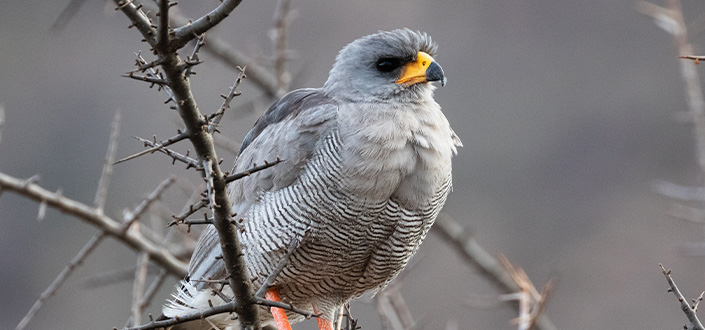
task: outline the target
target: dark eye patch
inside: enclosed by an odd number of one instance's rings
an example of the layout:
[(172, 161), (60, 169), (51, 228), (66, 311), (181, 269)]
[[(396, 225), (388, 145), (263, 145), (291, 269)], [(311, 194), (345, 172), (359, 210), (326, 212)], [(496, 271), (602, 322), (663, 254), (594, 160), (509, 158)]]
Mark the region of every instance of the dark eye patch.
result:
[(378, 71), (383, 72), (390, 72), (395, 70), (402, 66), (402, 60), (398, 58), (381, 58), (375, 63), (375, 67)]

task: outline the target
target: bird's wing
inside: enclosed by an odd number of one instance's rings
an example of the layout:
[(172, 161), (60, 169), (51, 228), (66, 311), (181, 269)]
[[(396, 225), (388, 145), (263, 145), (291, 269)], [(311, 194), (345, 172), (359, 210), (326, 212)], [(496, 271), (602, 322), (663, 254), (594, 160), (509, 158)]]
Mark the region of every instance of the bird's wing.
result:
[[(317, 142), (329, 134), (336, 123), (338, 107), (334, 100), (325, 95), (318, 89), (300, 89), (287, 94), (269, 108), (267, 112), (259, 119), (245, 138), (237, 161), (235, 171), (242, 172), (266, 161), (273, 162), (278, 156), (284, 161), (272, 167), (245, 177), (230, 184), (230, 200), (233, 206), (233, 211), (244, 216), (250, 206), (265, 192), (278, 190), (295, 183), (304, 167), (314, 152)], [(208, 226), (199, 239), (189, 267), (189, 275), (192, 280), (222, 279), (224, 275), (224, 263), (215, 257), (222, 254), (217, 233), (213, 226)], [(205, 282), (192, 282), (199, 289), (209, 286)]]

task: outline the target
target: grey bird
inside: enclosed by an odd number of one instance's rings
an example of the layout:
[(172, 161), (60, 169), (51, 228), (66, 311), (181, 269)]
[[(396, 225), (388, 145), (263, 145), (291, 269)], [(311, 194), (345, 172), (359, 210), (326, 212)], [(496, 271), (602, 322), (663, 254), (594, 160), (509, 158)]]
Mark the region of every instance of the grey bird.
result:
[[(229, 196), (240, 223), (238, 233), (249, 273), (256, 289), (270, 275), (295, 241), (293, 251), (274, 284), (283, 301), (292, 303), (297, 309), (319, 313), (319, 329), (329, 329), (339, 307), (369, 291), (377, 292), (398, 275), (419, 247), (442, 207), (451, 188), (451, 158), (462, 144), (433, 97), (434, 81), (444, 85), (446, 78), (440, 65), (433, 58), (438, 48), (427, 34), (406, 29), (380, 32), (357, 39), (342, 49), (323, 87), (294, 90), (275, 102), (257, 122), (245, 138), (236, 163), (236, 172), (281, 157), (285, 162), (232, 183), (229, 188)], [(173, 317), (209, 308), (209, 300), (215, 305), (224, 303), (204, 280), (225, 279), (224, 263), (216, 257), (222, 254), (217, 233), (212, 225), (201, 234), (189, 266), (189, 276), (163, 309), (164, 316)], [(208, 322), (193, 322), (183, 329), (238, 326), (227, 313), (208, 318)], [(261, 316), (264, 324), (273, 324), (272, 317), (263, 307)], [(293, 322), (302, 320), (301, 315), (286, 312)], [(226, 286), (222, 293), (230, 296), (233, 292)]]

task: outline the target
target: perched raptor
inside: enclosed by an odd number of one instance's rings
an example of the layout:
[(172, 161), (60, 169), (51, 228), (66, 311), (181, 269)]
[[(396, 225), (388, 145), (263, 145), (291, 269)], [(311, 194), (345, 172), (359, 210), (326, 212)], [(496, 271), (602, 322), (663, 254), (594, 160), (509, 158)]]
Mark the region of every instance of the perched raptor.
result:
[[(229, 188), (229, 196), (240, 223), (238, 232), (247, 266), (255, 287), (259, 287), (289, 250), (291, 243), (296, 243), (285, 267), (277, 277), (272, 290), (299, 309), (320, 313), (319, 329), (331, 329), (337, 308), (368, 291), (380, 290), (401, 271), (418, 248), (442, 207), (451, 188), (451, 159), (461, 143), (433, 97), (434, 86), (430, 82), (445, 84), (446, 79), (440, 65), (433, 60), (437, 47), (427, 34), (406, 29), (375, 33), (354, 41), (341, 50), (323, 88), (298, 89), (287, 94), (270, 107), (246, 136), (236, 163), (236, 172), (281, 157), (285, 162), (232, 183)], [(214, 227), (209, 225), (200, 238), (189, 266), (189, 276), (163, 309), (164, 316), (173, 317), (209, 308), (209, 299), (215, 305), (224, 303), (204, 280), (225, 278), (218, 235)], [(237, 326), (228, 314), (220, 314), (202, 322), (180, 325), (182, 329), (207, 329), (211, 327)], [(262, 322), (272, 324), (272, 316), (262, 308)], [(300, 321), (302, 316), (287, 312), (291, 321)], [(223, 294), (233, 294), (226, 285)]]

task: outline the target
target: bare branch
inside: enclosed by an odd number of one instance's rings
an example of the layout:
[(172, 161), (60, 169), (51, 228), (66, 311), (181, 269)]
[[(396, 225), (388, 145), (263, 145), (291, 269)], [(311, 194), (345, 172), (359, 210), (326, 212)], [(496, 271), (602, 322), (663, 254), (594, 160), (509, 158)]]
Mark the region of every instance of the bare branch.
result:
[(241, 92), (238, 92), (237, 89), (241, 83), (244, 78), (246, 78), (245, 71), (246, 67), (241, 68), (239, 67), (237, 68), (241, 71), (238, 75), (234, 84), (227, 95), (223, 96), (224, 100), (220, 108), (217, 112), (210, 116), (210, 120), (208, 128), (208, 132), (212, 133), (215, 132), (221, 120), (224, 115), (226, 110), (230, 108), (230, 104), (234, 97), (241, 95)]
[(45, 290), (16, 327), (15, 330), (23, 330), (39, 310), (47, 299), (54, 295), (73, 272), (77, 268), (82, 264), (85, 259), (102, 241), (106, 236), (105, 232), (94, 236), (84, 246), (71, 261)]
[(287, 90), (290, 82), (291, 81), (290, 76), (286, 69), (287, 53), (287, 48), (286, 43), (289, 27), (295, 14), (291, 11), (290, 0), (279, 0), (274, 16), (275, 24), (272, 39), (274, 40), (275, 58), (274, 67), (277, 80), (277, 86), (279, 90)]
[(266, 293), (271, 287), (274, 283), (276, 279), (281, 272), (285, 267), (296, 248), (299, 244), (300, 240), (295, 238), (289, 243), (288, 249), (286, 253), (282, 258), (269, 276), (265, 280), (260, 287), (256, 293), (255, 296), (259, 298), (264, 298)]
[(705, 56), (697, 56), (691, 55), (688, 55), (684, 56), (679, 56), (679, 58), (683, 59), (687, 59), (694, 60), (694, 62), (696, 65), (699, 64), (700, 60), (705, 60)]
[(210, 316), (225, 313), (234, 313), (238, 307), (236, 301), (231, 301), (231, 302), (202, 311), (180, 316), (177, 318), (170, 318), (165, 320), (153, 321), (147, 324), (139, 326), (127, 328), (124, 330), (147, 330), (165, 328), (178, 324), (190, 321), (204, 319)]
[(174, 38), (171, 42), (172, 49), (179, 49), (199, 35), (204, 33), (219, 23), (224, 19), (240, 4), (242, 0), (224, 0), (220, 5), (204, 16), (190, 23), (175, 29), (174, 30)]
[(167, 82), (162, 78), (149, 75), (145, 76), (137, 75), (132, 72), (129, 72), (121, 76), (133, 79), (139, 81), (147, 82), (152, 84), (155, 85), (163, 86), (167, 84)]
[(156, 29), (152, 25), (150, 20), (139, 7), (134, 4), (134, 0), (113, 0), (117, 6), (116, 10), (120, 10), (129, 18), (132, 23), (130, 27), (135, 26), (143, 36), (145, 41), (152, 47), (156, 47), (156, 38), (155, 40)]
[(175, 179), (173, 176), (171, 176), (159, 184), (155, 189), (148, 197), (141, 201), (138, 205), (134, 210), (130, 212), (126, 212), (123, 217), (124, 219), (122, 231), (126, 232), (134, 222), (141, 218), (144, 213), (151, 204), (155, 201), (160, 198), (161, 194), (170, 186), (174, 183)]
[(178, 216), (172, 216), (176, 222), (183, 222), (189, 216), (208, 205), (208, 201), (200, 201), (200, 202), (194, 205), (194, 204), (189, 205), (189, 209), (184, 212), (180, 215)]
[(666, 279), (670, 287), (669, 291), (674, 293), (681, 305), (681, 309), (686, 315), (688, 319), (691, 324), (685, 328), (688, 330), (705, 330), (705, 329), (699, 320), (696, 314), (695, 309), (696, 306), (690, 306), (685, 298), (681, 293), (673, 280), (671, 276), (671, 270), (666, 270), (663, 265), (659, 264)]
[(45, 202), (48, 206), (87, 222), (122, 242), (133, 250), (147, 253), (153, 261), (163, 267), (172, 274), (181, 277), (186, 275), (187, 265), (176, 258), (164, 248), (153, 243), (139, 233), (125, 232), (121, 223), (105, 215), (93, 208), (77, 201), (69, 199), (59, 194), (51, 192), (34, 183), (12, 177), (0, 172), (0, 189), (10, 190), (40, 203)]
[[(165, 145), (158, 145), (154, 142), (138, 137), (134, 136), (132, 137), (142, 142), (147, 146), (153, 147), (149, 149), (147, 149), (153, 152), (156, 151), (163, 153), (171, 157), (175, 161), (179, 161), (185, 163), (187, 166), (187, 168), (193, 167), (199, 170), (202, 168), (194, 158), (188, 157), (188, 151), (186, 155), (182, 154), (167, 148)], [(129, 156), (135, 159), (135, 157)]]
[(119, 135), (121, 118), (120, 114), (120, 110), (117, 110), (114, 116), (111, 129), (111, 133), (109, 141), (108, 150), (105, 159), (101, 176), (98, 183), (98, 186), (94, 200), (94, 207), (102, 212), (104, 208), (107, 196), (108, 186), (109, 186), (113, 171), (113, 164), (117, 148), (117, 143)]
[[(141, 322), (143, 293), (147, 274), (147, 268), (149, 264), (149, 256), (143, 253), (139, 253), (137, 260), (137, 265), (133, 284), (132, 297), (132, 303), (131, 314), (132, 324), (140, 324)], [(134, 226), (131, 228), (138, 228), (138, 226)]]
[(160, 272), (156, 276), (152, 283), (149, 287), (145, 292), (139, 304), (139, 308), (143, 310), (148, 307), (155, 295), (158, 290), (163, 283), (166, 278), (167, 273), (164, 269), (160, 269)]
[[(203, 44), (203, 49), (232, 68), (237, 70), (237, 67), (248, 66), (248, 80), (253, 83), (263, 91), (269, 97), (279, 97), (284, 95), (286, 91), (278, 89), (276, 77), (270, 71), (263, 67), (256, 64), (256, 61), (235, 48), (230, 44), (224, 40), (216, 36), (210, 35), (207, 43)], [(170, 12), (171, 26), (186, 26), (190, 24), (187, 18), (175, 12)], [(148, 2), (144, 6), (155, 11), (158, 9)]]
[[(520, 291), (520, 287), (504, 269), (498, 261), (483, 248), (479, 244), (473, 237), (469, 236), (466, 231), (446, 214), (440, 214), (431, 230), (436, 233), (442, 236), (447, 243), (459, 253), (468, 264), (479, 270), (480, 274), (495, 284), (504, 292), (512, 293)], [(556, 328), (546, 315), (539, 315), (536, 325), (537, 328), (545, 330), (555, 330)]]
[(177, 135), (166, 140), (161, 141), (157, 144), (154, 144), (152, 147), (127, 157), (121, 159), (112, 164), (113, 165), (127, 161), (138, 157), (146, 154), (154, 152), (160, 149), (188, 138), (188, 132), (180, 132)]
[(263, 170), (276, 165), (284, 161), (278, 157), (274, 162), (268, 162), (265, 160), (263, 165), (257, 166), (255, 163), (255, 166), (247, 170), (227, 176), (225, 179), (226, 182), (229, 183)]
[(205, 33), (199, 36), (197, 40), (191, 55), (184, 61), (188, 66), (184, 74), (188, 77), (193, 74), (196, 74), (192, 70), (193, 66), (201, 63), (199, 56), (199, 52), (201, 48), (205, 45)]

